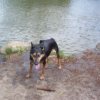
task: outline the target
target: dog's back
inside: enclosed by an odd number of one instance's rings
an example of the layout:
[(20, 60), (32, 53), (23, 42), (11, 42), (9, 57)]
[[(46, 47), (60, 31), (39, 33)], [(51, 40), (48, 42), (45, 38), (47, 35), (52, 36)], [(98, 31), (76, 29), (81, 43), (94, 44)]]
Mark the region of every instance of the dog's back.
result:
[(50, 55), (52, 49), (53, 49), (58, 52), (58, 46), (54, 39), (52, 37), (51, 39), (45, 40), (40, 40), (40, 44), (43, 44), (44, 46), (45, 53), (47, 57)]

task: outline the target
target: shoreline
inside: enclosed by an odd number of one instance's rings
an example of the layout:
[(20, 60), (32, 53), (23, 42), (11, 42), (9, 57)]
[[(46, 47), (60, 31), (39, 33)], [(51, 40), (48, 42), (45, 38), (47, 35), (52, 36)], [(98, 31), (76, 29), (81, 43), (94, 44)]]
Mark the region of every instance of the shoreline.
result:
[[(93, 51), (99, 53), (100, 53), (100, 43), (98, 44), (97, 44), (95, 48), (89, 48), (81, 52), (77, 53), (70, 54), (72, 55), (79, 59), (83, 56), (83, 52), (87, 51), (91, 50), (89, 51)], [(4, 54), (0, 53), (0, 63), (6, 62), (7, 58), (6, 60), (6, 54)], [(18, 54), (11, 54), (11, 56), (15, 56), (16, 55), (17, 56), (26, 52), (28, 51), (26, 51)], [(9, 58), (10, 58), (10, 57), (9, 56)]]

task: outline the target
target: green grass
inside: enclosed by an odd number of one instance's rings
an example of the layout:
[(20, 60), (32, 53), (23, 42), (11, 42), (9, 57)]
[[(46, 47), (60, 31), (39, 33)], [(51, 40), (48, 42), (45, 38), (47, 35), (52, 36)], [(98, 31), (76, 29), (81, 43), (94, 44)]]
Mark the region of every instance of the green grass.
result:
[(62, 57), (62, 59), (66, 57), (65, 53), (64, 52), (64, 51), (59, 49), (59, 54), (61, 59)]
[(15, 50), (12, 46), (10, 46), (6, 48), (5, 51), (6, 55), (14, 54), (18, 54), (24, 52), (25, 50), (25, 48), (20, 46), (17, 46)]
[(51, 52), (50, 56), (51, 55), (55, 55), (55, 52)]
[(52, 64), (50, 65), (54, 64), (52, 61), (48, 61), (48, 64)]
[[(65, 52), (59, 49), (59, 54), (61, 59), (62, 57), (62, 59), (66, 57), (65, 53), (63, 53)], [(55, 55), (56, 53), (55, 52), (51, 52), (50, 56), (51, 55)]]
[(70, 58), (72, 59), (76, 58), (76, 57), (72, 55), (69, 55), (65, 57)]
[[(59, 49), (59, 54), (61, 59), (62, 57), (62, 59), (66, 57), (69, 58), (73, 59), (76, 58), (75, 56), (71, 55), (66, 56), (64, 52), (64, 51)], [(55, 52), (51, 52), (51, 55), (55, 55)]]

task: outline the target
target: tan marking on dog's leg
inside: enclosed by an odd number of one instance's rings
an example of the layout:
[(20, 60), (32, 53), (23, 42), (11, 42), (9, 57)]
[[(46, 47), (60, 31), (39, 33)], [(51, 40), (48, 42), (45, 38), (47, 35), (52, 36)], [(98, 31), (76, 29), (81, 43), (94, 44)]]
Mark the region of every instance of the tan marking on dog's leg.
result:
[(60, 58), (58, 58), (58, 61), (59, 69), (61, 69), (61, 65)]
[(46, 59), (47, 63), (45, 67), (46, 68), (47, 68), (48, 60), (48, 58)]
[(33, 65), (33, 61), (30, 61), (30, 67), (29, 72), (26, 76), (26, 77), (30, 77), (31, 75)]
[(42, 73), (40, 79), (44, 79), (44, 75), (45, 69), (47, 65), (47, 60), (46, 58), (46, 63), (44, 64), (43, 65)]
[(60, 58), (58, 58), (57, 54), (56, 54), (58, 61), (58, 65), (59, 67), (57, 68), (61, 69), (61, 65)]

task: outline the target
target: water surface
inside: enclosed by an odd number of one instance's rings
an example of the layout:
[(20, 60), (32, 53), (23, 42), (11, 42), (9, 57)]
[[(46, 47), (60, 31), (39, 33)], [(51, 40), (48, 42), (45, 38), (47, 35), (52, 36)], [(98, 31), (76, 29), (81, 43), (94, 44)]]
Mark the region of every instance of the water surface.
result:
[(66, 55), (78, 52), (80, 52), (88, 48), (93, 48), (97, 45), (96, 44), (100, 42), (100, 0), (0, 0), (0, 47), (11, 41), (15, 41), (17, 40), (26, 42), (30, 43), (32, 41), (33, 43), (37, 43), (41, 39), (45, 39), (54, 38), (57, 42), (60, 48), (65, 51)]

